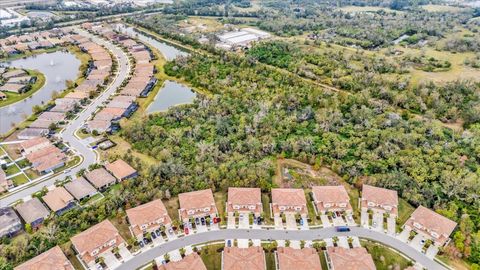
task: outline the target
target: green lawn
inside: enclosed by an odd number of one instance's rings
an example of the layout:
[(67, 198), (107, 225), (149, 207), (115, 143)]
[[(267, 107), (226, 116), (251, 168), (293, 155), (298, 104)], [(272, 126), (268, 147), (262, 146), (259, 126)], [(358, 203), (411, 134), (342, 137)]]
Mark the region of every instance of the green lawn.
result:
[(262, 193), (261, 199), (262, 197), (263, 210), (265, 217), (265, 218), (264, 222), (267, 224), (273, 224), (272, 218), (270, 215), (270, 197), (269, 193)]
[(24, 184), (28, 182), (28, 178), (23, 174), (19, 174), (21, 175), (18, 175), (10, 179), (13, 181), (13, 182), (15, 186), (20, 186), (18, 185)]
[(305, 195), (307, 199), (307, 201), (308, 215), (311, 221), (310, 223), (313, 224), (319, 224), (319, 222), (316, 215), (314, 207), (312, 203), (311, 197), (310, 194), (310, 190), (306, 190), (305, 193)]
[(403, 225), (413, 212), (415, 209), (414, 207), (410, 205), (407, 201), (401, 198), (399, 198), (398, 214), (397, 223), (398, 227), (404, 226)]
[(56, 173), (60, 172), (77, 164), (80, 162), (80, 158), (79, 156), (75, 156), (74, 158), (70, 160), (63, 166), (54, 170), (54, 173)]
[(9, 166), (4, 170), (7, 176), (15, 174), (21, 171), (20, 170), (14, 163), (13, 165)]
[(384, 246), (373, 242), (362, 240), (361, 241), (362, 246), (365, 247), (372, 256), (377, 269), (378, 270), (400, 269), (404, 269), (413, 264), (408, 260), (399, 254)]
[(320, 250), (318, 254), (319, 254), (321, 264), (322, 268), (323, 269), (328, 269), (326, 258), (325, 254), (323, 250)]
[(202, 247), (200, 251), (200, 255), (208, 270), (221, 270), (221, 264), (222, 254), (221, 250), (224, 246), (224, 244), (213, 244), (215, 245), (210, 245)]
[(31, 164), (27, 159), (26, 159), (24, 159), (16, 162), (19, 167), (23, 169), (24, 168), (32, 165)]
[(32, 169), (27, 169), (29, 170), (25, 170), (24, 172), (31, 180), (32, 178), (32, 180), (37, 178), (41, 176), (36, 172), (36, 171)]

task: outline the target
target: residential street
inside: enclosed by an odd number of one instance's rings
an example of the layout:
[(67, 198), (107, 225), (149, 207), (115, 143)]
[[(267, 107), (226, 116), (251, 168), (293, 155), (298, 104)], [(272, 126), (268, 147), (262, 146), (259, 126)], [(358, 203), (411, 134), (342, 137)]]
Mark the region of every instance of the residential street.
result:
[(338, 232), (333, 228), (325, 228), (305, 230), (299, 230), (291, 231), (287, 230), (231, 229), (225, 229), (193, 234), (170, 241), (143, 252), (126, 261), (116, 269), (125, 270), (136, 269), (162, 255), (168, 252), (187, 246), (213, 241), (228, 239), (260, 239), (283, 240), (311, 240), (331, 238), (335, 236), (355, 236), (370, 239), (384, 244), (393, 247), (400, 252), (411, 258), (425, 267), (430, 270), (447, 269), (424, 254), (416, 250), (411, 246), (395, 238), (382, 233), (359, 227), (350, 227), (351, 231), (347, 233)]
[(92, 41), (104, 46), (115, 56), (118, 63), (118, 68), (117, 75), (104, 91), (86, 107), (83, 111), (78, 114), (76, 119), (72, 120), (59, 135), (72, 149), (80, 154), (83, 158), (83, 162), (78, 166), (74, 168), (67, 174), (61, 174), (57, 176), (9, 195), (1, 199), (0, 200), (0, 207), (5, 206), (41, 190), (44, 187), (52, 186), (57, 180), (62, 180), (67, 176), (74, 178), (76, 173), (83, 168), (88, 168), (89, 165), (95, 163), (97, 159), (96, 153), (87, 145), (84, 145), (81, 140), (74, 136), (75, 131), (81, 127), (97, 108), (113, 94), (129, 74), (131, 68), (127, 56), (123, 50), (109, 42), (106, 41), (83, 30), (75, 26), (75, 30), (84, 35), (92, 39)]

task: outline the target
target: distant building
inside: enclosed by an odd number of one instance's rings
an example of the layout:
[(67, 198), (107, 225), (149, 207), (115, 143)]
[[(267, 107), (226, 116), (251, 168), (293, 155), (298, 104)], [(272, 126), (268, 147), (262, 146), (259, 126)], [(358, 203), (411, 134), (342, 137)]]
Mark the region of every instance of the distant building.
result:
[(152, 232), (158, 229), (160, 229), (162, 225), (166, 228), (170, 227), (172, 222), (164, 205), (160, 199), (158, 199), (148, 203), (126, 210), (126, 212), (130, 226), (130, 230), (132, 234), (135, 238), (139, 240), (143, 239), (143, 235), (148, 232)]
[(26, 89), (26, 85), (21, 84), (9, 83), (7, 81), (7, 83), (1, 86), (0, 87), (0, 91), (4, 92), (21, 93)]
[(138, 176), (138, 174), (136, 170), (127, 163), (121, 159), (117, 159), (117, 160), (113, 162), (106, 165), (105, 168), (114, 176), (120, 181), (122, 181), (126, 179), (131, 178)]
[(312, 191), (314, 202), (314, 206), (318, 214), (325, 214), (326, 212), (333, 211), (347, 212), (350, 213), (352, 212), (352, 207), (350, 203), (350, 199), (348, 194), (344, 186), (340, 185), (341, 186), (316, 186), (312, 187)]
[(79, 255), (81, 259), (87, 266), (91, 267), (95, 264), (95, 260), (100, 257), (105, 253), (110, 252), (115, 248), (125, 246), (125, 240), (120, 235), (118, 231), (109, 220), (104, 220), (103, 222), (99, 223), (80, 233), (72, 237), (71, 240), (73, 247)]
[(228, 213), (239, 212), (245, 212), (249, 213), (251, 212), (258, 216), (263, 212), (262, 207), (263, 209), (261, 198), (261, 192), (260, 188), (238, 188), (230, 187), (228, 190), (227, 211)]
[(67, 258), (62, 251), (59, 246), (55, 246), (55, 247), (41, 254), (18, 266), (13, 269), (16, 270), (48, 270), (46, 269), (53, 270), (74, 270), (73, 266)]
[(89, 182), (93, 184), (94, 187), (100, 190), (103, 190), (116, 183), (116, 178), (109, 173), (108, 172), (108, 171), (103, 168), (98, 168), (86, 174), (85, 177)]
[(326, 258), (328, 263), (331, 267), (330, 269), (334, 270), (353, 269), (372, 270), (376, 269), (372, 256), (368, 253), (366, 249), (362, 247), (352, 248), (351, 249), (339, 247), (327, 247)]
[(0, 209), (0, 238), (7, 236), (7, 237), (11, 237), (15, 235), (23, 229), (23, 227), (22, 223), (20, 219), (15, 212), (11, 207), (3, 207), (1, 208)]
[(179, 202), (180, 204), (179, 215), (182, 221), (187, 222), (191, 218), (198, 218), (210, 216), (211, 217), (216, 217), (218, 214), (213, 195), (211, 189), (202, 190), (184, 193), (179, 194)]
[(252, 28), (243, 28), (242, 30), (229, 32), (216, 36), (221, 41), (215, 45), (219, 48), (229, 49), (242, 48), (246, 48), (251, 47), (252, 43), (260, 40), (270, 38), (271, 36), (269, 33), (259, 30)]
[(448, 244), (450, 235), (456, 227), (457, 223), (423, 206), (419, 206), (412, 214), (410, 218), (408, 219), (404, 225), (404, 229), (412, 230), (420, 234), (426, 238), (432, 240), (434, 244), (438, 246), (442, 246)]
[(308, 210), (307, 211), (306, 198), (303, 189), (280, 188), (272, 189), (272, 201), (271, 205), (272, 211), (275, 216), (279, 216), (284, 213), (297, 213), (303, 216), (304, 218), (307, 214)]
[(261, 246), (255, 247), (252, 246), (247, 248), (229, 247), (225, 247), (222, 256), (222, 260), (223, 270), (239, 270), (243, 269), (254, 270), (266, 270), (265, 253)]
[(75, 202), (74, 198), (70, 195), (64, 187), (57, 187), (49, 192), (48, 191), (46, 195), (42, 197), (42, 199), (47, 205), (50, 209), (58, 215), (60, 215), (67, 211), (76, 205)]
[(98, 193), (98, 192), (85, 178), (81, 177), (80, 177), (75, 180), (71, 181), (64, 185), (65, 189), (77, 200), (80, 201), (91, 197)]
[(32, 139), (36, 137), (40, 137), (45, 136), (49, 133), (49, 130), (48, 129), (36, 128), (26, 128), (24, 129), (18, 133), (17, 138), (21, 140), (27, 140)]
[(168, 263), (160, 265), (157, 265), (158, 269), (161, 270), (207, 270), (207, 269), (200, 256), (196, 253), (192, 253), (192, 254), (186, 256), (182, 259), (179, 261), (171, 261)]
[[(279, 270), (287, 269), (302, 270), (322, 270), (320, 260), (318, 253), (315, 249), (311, 248), (296, 249), (289, 247), (278, 247), (276, 253), (278, 263), (276, 269)], [(343, 270), (347, 268), (345, 268), (338, 268)]]
[(15, 207), (16, 210), (19, 214), (26, 224), (30, 224), (32, 228), (40, 226), (46, 218), (50, 215), (50, 211), (46, 208), (38, 198), (34, 198), (30, 200), (20, 204)]

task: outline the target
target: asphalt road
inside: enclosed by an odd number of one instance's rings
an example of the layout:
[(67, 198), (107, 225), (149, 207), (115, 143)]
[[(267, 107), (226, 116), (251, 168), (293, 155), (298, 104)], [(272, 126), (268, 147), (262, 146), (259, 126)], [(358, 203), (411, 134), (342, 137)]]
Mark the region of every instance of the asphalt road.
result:
[(128, 76), (131, 68), (128, 57), (123, 50), (109, 42), (108, 42), (77, 27), (76, 30), (82, 34), (92, 39), (92, 41), (105, 46), (116, 58), (118, 64), (117, 75), (104, 91), (81, 112), (77, 116), (77, 118), (70, 122), (59, 135), (72, 149), (83, 157), (82, 163), (78, 166), (74, 168), (67, 174), (62, 174), (13, 193), (1, 199), (0, 200), (0, 206), (4, 206), (9, 205), (40, 190), (44, 187), (52, 186), (57, 180), (62, 180), (68, 176), (75, 178), (75, 174), (81, 169), (86, 168), (90, 165), (97, 162), (97, 155), (88, 145), (84, 145), (80, 140), (80, 139), (74, 136), (75, 131), (81, 127), (84, 123), (97, 109), (105, 101), (111, 96)]
[(129, 270), (136, 269), (144, 265), (158, 257), (166, 253), (186, 246), (227, 239), (236, 239), (289, 240), (316, 240), (335, 237), (333, 236), (355, 236), (370, 239), (388, 246), (390, 246), (414, 260), (430, 270), (439, 270), (447, 269), (438, 263), (428, 258), (423, 254), (412, 247), (396, 238), (389, 236), (385, 234), (360, 227), (350, 227), (352, 231), (345, 233), (338, 232), (332, 227), (326, 228), (290, 231), (286, 230), (273, 230), (258, 229), (254, 230), (238, 229), (224, 229), (194, 234), (167, 242), (148, 250), (138, 254), (131, 259), (120, 265), (116, 270)]

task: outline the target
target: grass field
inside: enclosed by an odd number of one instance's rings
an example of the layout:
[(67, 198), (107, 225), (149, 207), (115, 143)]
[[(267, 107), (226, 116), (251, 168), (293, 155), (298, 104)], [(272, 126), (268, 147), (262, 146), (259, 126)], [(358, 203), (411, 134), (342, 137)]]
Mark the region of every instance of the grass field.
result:
[(446, 12), (453, 13), (464, 12), (469, 10), (468, 8), (456, 7), (455, 6), (439, 5), (429, 4), (431, 5), (422, 5), (421, 7), (425, 10), (429, 12)]
[(20, 170), (15, 164), (12, 165), (8, 166), (4, 171), (7, 176), (15, 174), (21, 171)]
[(403, 269), (404, 269), (411, 265), (411, 262), (402, 256), (388, 248), (382, 245), (373, 242), (361, 240), (362, 247), (365, 247), (372, 256), (377, 269), (378, 270)]
[(37, 77), (36, 83), (32, 84), (32, 85), (30, 90), (24, 93), (19, 94), (15, 93), (7, 92), (3, 92), (7, 95), (7, 99), (0, 101), (0, 107), (6, 106), (20, 101), (29, 97), (30, 97), (44, 86), (45, 82), (46, 79), (44, 75), (38, 71), (34, 70), (28, 70), (28, 75)]
[(373, 12), (382, 11), (394, 13), (394, 12), (399, 13), (403, 13), (400, 11), (392, 10), (392, 9), (374, 6), (347, 6), (337, 9), (340, 10), (344, 12), (354, 13), (365, 12)]
[[(275, 260), (275, 253), (273, 252), (265, 252), (266, 268), (268, 270), (274, 270), (276, 269)], [(323, 268), (321, 269), (325, 269), (327, 268)]]
[(24, 184), (28, 182), (28, 178), (23, 174), (19, 174), (21, 175), (18, 175), (10, 179), (13, 181), (14, 185), (14, 186), (18, 186)]
[(410, 216), (413, 212), (415, 209), (414, 207), (410, 205), (407, 201), (401, 198), (399, 198), (398, 215), (397, 221), (398, 227), (401, 227)]
[(222, 261), (222, 254), (219, 250), (223, 248), (225, 244), (212, 244), (214, 245), (210, 245), (202, 247), (200, 254), (201, 257), (208, 270), (221, 270), (222, 268), (221, 259)]

